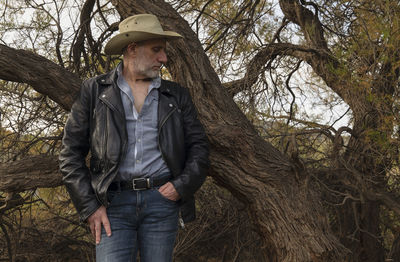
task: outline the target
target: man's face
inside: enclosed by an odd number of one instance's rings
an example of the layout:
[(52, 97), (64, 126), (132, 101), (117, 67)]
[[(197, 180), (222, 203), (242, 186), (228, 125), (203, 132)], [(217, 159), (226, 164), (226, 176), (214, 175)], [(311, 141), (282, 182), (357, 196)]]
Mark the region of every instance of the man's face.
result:
[(132, 63), (137, 76), (147, 78), (154, 78), (158, 77), (161, 66), (167, 62), (167, 57), (165, 51), (166, 43), (166, 39), (155, 39), (153, 40), (149, 40), (136, 44), (136, 55)]

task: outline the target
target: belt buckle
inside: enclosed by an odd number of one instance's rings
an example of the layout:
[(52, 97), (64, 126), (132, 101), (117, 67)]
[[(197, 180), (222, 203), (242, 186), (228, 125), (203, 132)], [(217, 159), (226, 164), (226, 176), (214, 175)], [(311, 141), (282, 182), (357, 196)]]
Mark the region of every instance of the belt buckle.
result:
[[(133, 179), (132, 182), (133, 190), (139, 191), (144, 190), (146, 190), (150, 188), (150, 179), (148, 178), (135, 178), (137, 179)], [(145, 181), (146, 183), (146, 187), (144, 188), (136, 188), (136, 181)]]

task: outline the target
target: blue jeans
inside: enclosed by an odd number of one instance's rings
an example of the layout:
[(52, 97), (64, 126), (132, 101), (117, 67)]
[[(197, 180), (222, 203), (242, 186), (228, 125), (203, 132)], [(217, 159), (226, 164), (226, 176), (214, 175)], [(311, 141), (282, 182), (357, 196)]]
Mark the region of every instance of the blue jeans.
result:
[(135, 262), (138, 249), (140, 256), (140, 262), (168, 262), (172, 261), (172, 256), (176, 235), (178, 228), (178, 219), (179, 207), (177, 203), (164, 197), (158, 192), (158, 188), (139, 191), (132, 191), (110, 192), (111, 205), (107, 209), (107, 213), (111, 227), (112, 235), (108, 238), (103, 227), (100, 244), (96, 245), (96, 262)]

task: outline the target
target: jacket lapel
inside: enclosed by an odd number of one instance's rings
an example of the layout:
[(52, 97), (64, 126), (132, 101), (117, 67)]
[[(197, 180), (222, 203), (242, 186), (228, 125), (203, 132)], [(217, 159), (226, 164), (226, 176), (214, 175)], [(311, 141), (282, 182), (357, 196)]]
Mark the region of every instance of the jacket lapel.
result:
[(120, 95), (120, 91), (116, 83), (117, 77), (116, 69), (113, 70), (109, 72), (111, 73), (105, 75), (97, 80), (99, 85), (99, 86), (103, 87), (99, 90), (103, 90), (99, 93), (99, 99), (103, 102), (115, 112), (116, 112), (120, 115), (122, 119), (125, 119), (125, 113), (123, 107), (122, 100)]
[(172, 97), (173, 96), (168, 86), (167, 88), (164, 81), (162, 81), (159, 90), (159, 94), (158, 115), (158, 127), (161, 128), (163, 124), (173, 110), (176, 110), (176, 103)]

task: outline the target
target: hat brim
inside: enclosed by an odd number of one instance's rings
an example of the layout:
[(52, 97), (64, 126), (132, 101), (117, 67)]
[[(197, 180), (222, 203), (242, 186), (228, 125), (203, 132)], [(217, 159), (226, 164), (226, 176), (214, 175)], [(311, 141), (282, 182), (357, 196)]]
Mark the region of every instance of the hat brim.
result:
[(124, 48), (129, 44), (133, 42), (138, 42), (152, 39), (163, 38), (169, 40), (183, 38), (180, 34), (170, 31), (164, 31), (160, 34), (141, 31), (132, 31), (128, 32), (120, 33), (109, 40), (105, 47), (104, 52), (108, 55), (121, 55)]

